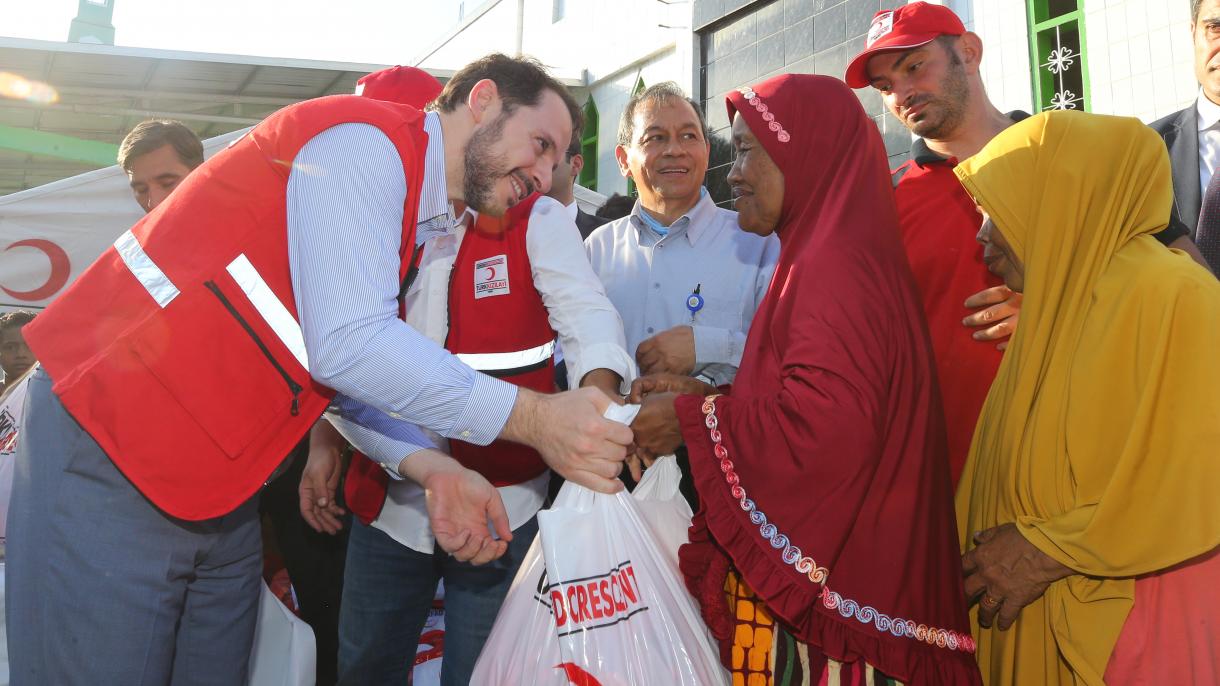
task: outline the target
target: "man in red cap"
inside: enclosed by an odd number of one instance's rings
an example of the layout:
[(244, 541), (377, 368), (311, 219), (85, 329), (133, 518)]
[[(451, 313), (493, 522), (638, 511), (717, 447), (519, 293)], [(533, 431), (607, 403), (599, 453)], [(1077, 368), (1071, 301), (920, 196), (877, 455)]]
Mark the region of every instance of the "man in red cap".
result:
[[(949, 438), (951, 472), (955, 485), (965, 464), (977, 417), (1001, 359), (1002, 352), (1017, 323), (1021, 297), (1003, 286), (1000, 279), (988, 272), (975, 237), (982, 221), (974, 203), (951, 171), (957, 162), (975, 154), (1006, 127), (1030, 115), (1020, 112), (1002, 113), (988, 98), (980, 75), (983, 42), (948, 8), (923, 2), (914, 2), (899, 8), (876, 13), (867, 35), (865, 48), (848, 66), (844, 79), (853, 89), (871, 86), (879, 91), (889, 111), (919, 138), (912, 144), (910, 160), (892, 172), (905, 247), (921, 293), (936, 357)], [(1156, 235), (1163, 243), (1196, 252), (1188, 238), (1172, 227)]]

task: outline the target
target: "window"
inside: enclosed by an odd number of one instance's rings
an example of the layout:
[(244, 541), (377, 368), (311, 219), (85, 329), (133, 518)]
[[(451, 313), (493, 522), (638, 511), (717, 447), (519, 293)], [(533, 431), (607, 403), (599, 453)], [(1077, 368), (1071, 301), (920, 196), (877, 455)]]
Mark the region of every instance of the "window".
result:
[(1088, 72), (1086, 63), (1084, 15), (1080, 0), (1028, 0), (1028, 11), (1031, 57), (1034, 79), (1034, 100), (1038, 110), (1065, 109), (1088, 110), (1090, 105)]
[(598, 135), (599, 125), (598, 110), (591, 95), (583, 108), (584, 120), (584, 126), (580, 146), (580, 151), (584, 161), (584, 165), (578, 179), (579, 184), (591, 190), (596, 190), (597, 181), (598, 143)]
[[(634, 180), (628, 177), (627, 184), (627, 195), (630, 197), (638, 197), (638, 192)], [(646, 87), (642, 77), (638, 77), (637, 82), (632, 93), (632, 98), (646, 90)]]

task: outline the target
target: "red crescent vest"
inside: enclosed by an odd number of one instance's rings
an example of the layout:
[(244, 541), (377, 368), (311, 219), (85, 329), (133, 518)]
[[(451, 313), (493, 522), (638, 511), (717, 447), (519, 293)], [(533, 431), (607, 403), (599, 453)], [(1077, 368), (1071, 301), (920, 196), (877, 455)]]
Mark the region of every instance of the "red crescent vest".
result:
[(251, 497), (319, 417), (335, 392), (311, 380), (292, 289), (287, 249), (286, 186), (297, 153), (314, 135), (340, 123), (368, 123), (381, 129), (398, 149), (409, 186), (405, 201), (400, 278), (405, 276), (413, 247), (426, 137), (421, 113), (406, 106), (354, 96), (330, 96), (296, 104), (278, 111), (192, 173), (167, 200), (125, 233), (22, 333), (54, 382), (53, 389), (68, 411), (139, 490), (167, 514), (183, 519), (202, 520), (226, 514)]
[[(554, 332), (549, 323), (548, 312), (534, 284), (526, 240), (533, 205), (539, 196), (535, 195), (512, 207), (502, 218), (480, 215), (476, 224), (464, 234), (451, 274), (448, 298), (449, 331), (445, 347), (476, 370), (538, 392), (554, 393)], [(547, 468), (540, 455), (527, 446), (499, 439), (486, 447), (450, 439), (450, 452), (461, 464), (480, 473), (497, 487), (525, 482), (542, 474)], [(388, 476), (375, 462), (358, 455), (351, 461), (345, 483), (345, 496), (348, 507), (366, 524), (377, 518), (384, 503)]]

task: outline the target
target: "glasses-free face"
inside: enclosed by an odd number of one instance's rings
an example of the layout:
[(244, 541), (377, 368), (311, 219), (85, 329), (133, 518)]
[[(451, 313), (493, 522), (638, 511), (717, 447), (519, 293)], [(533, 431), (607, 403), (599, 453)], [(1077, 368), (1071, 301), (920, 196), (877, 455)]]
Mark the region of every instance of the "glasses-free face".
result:
[(11, 381), (29, 369), (35, 363), (35, 357), (25, 341), (23, 336), (21, 327), (11, 327), (0, 331), (0, 367), (4, 372), (6, 381)]
[(773, 233), (779, 224), (784, 197), (784, 175), (748, 126), (744, 117), (735, 115), (731, 129), (736, 156), (727, 177), (738, 215), (738, 224), (745, 231), (764, 236)]
[(979, 210), (984, 220), (975, 239), (983, 246), (983, 260), (988, 270), (1002, 279), (1007, 287), (1016, 293), (1022, 293), (1024, 285), (1024, 265), (1000, 230), (994, 223), (989, 215), (980, 206)]
[(150, 212), (165, 200), (193, 170), (183, 162), (172, 145), (166, 144), (129, 161), (127, 173), (129, 177), (129, 184), (138, 203), (145, 212)]
[(556, 92), (545, 90), (535, 106), (518, 106), (507, 112), (501, 108), (498, 94), (493, 90), (485, 94), (479, 90), (484, 82), (479, 82), (472, 91), (471, 98), (487, 108), (484, 120), (475, 129), (467, 146), (464, 157), (463, 199), (467, 205), (481, 213), (500, 217), (509, 208), (535, 192), (547, 193), (552, 183), (552, 173), (571, 140), (572, 120), (564, 101)]
[(643, 205), (651, 209), (666, 206), (692, 207), (699, 200), (702, 186), (708, 166), (710, 150), (698, 116), (690, 104), (683, 99), (672, 97), (661, 100), (646, 100), (638, 104), (634, 114), (633, 139), (629, 146), (620, 146), (615, 150), (620, 169), (634, 180)]
[(969, 84), (963, 60), (952, 47), (938, 39), (922, 46), (906, 51), (884, 52), (872, 57), (867, 64), (867, 72), (872, 86), (879, 91), (885, 104), (892, 114), (917, 136), (938, 140), (949, 138), (964, 120), (969, 98)]

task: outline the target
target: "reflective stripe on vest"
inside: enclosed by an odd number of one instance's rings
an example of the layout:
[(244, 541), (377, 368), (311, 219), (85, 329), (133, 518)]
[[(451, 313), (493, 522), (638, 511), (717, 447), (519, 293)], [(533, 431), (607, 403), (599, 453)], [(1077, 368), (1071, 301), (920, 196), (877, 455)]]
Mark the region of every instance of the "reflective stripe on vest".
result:
[[(255, 309), (304, 369), (308, 370), (308, 359), (301, 328), (292, 315), (274, 293), (246, 256), (241, 254), (227, 266), (227, 271), (246, 295)], [(135, 277), (161, 307), (166, 307), (180, 292), (163, 272), (144, 251), (129, 229), (114, 244), (122, 260)]]
[(512, 370), (543, 364), (554, 356), (555, 341), (553, 340), (542, 345), (522, 351), (499, 353), (462, 353), (456, 354), (457, 358), (474, 369), (483, 372), (492, 372)]
[(114, 246), (118, 254), (133, 275), (160, 307), (164, 308), (181, 292), (151, 259), (146, 253), (135, 237), (131, 230), (127, 230), (115, 241)]
[(308, 360), (302, 330), (297, 322), (243, 253), (227, 266), (227, 270), (271, 329), (298, 361), (304, 369), (309, 370)]

